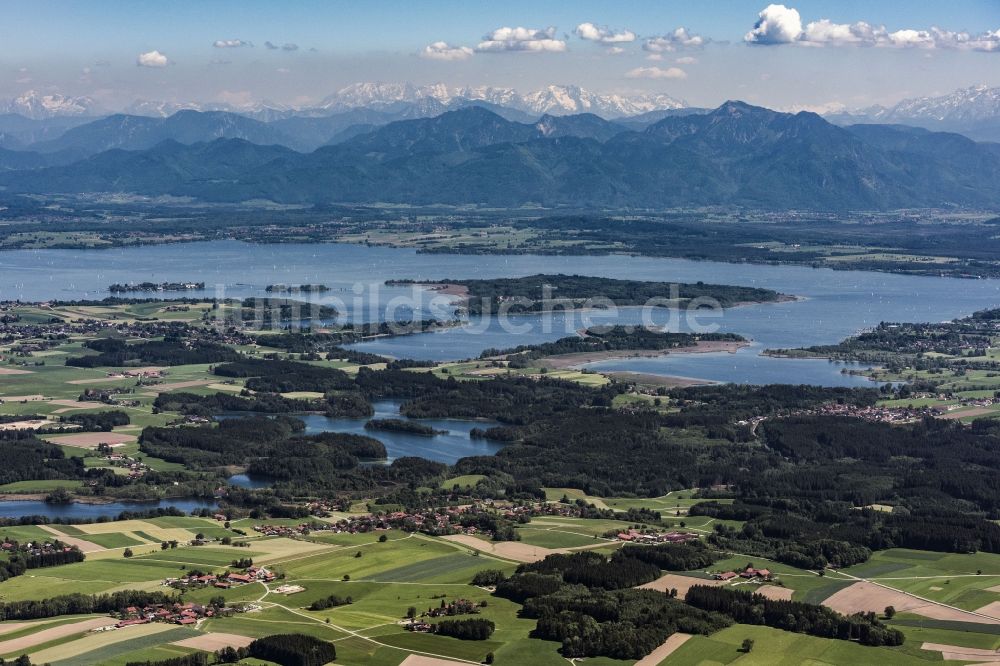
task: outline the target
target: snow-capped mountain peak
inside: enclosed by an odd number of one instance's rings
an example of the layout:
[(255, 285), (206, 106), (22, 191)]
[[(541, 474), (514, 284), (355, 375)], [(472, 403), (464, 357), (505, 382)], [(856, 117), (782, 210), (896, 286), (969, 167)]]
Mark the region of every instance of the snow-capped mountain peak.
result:
[(981, 120), (1000, 116), (1000, 88), (978, 85), (941, 96), (906, 99), (877, 115), (878, 119), (884, 121), (903, 122), (907, 120), (919, 119), (941, 121), (968, 121)]
[(478, 101), (511, 108), (531, 114), (567, 115), (588, 112), (610, 118), (637, 114), (655, 110), (685, 107), (683, 102), (664, 94), (630, 96), (597, 94), (576, 86), (550, 85), (523, 95), (511, 88), (481, 86), (471, 87), (453, 87), (440, 83), (418, 87), (408, 83), (353, 83), (328, 97), (319, 104), (323, 109), (344, 109), (364, 107), (378, 108), (400, 103), (416, 103), (432, 100), (446, 106), (459, 102)]
[(100, 112), (97, 103), (89, 97), (71, 97), (56, 93), (48, 94), (30, 90), (14, 98), (0, 101), (0, 113), (15, 113), (33, 119), (41, 119), (59, 116), (77, 116), (94, 115)]

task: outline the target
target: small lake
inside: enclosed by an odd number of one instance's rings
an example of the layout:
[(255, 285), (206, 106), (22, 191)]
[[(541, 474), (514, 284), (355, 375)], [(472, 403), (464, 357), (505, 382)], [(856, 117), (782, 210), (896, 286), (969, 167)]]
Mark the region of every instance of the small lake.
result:
[[(317, 414), (292, 414), (306, 424), (305, 434), (317, 434), (327, 432), (347, 433), (368, 436), (379, 440), (385, 445), (388, 458), (384, 461), (374, 461), (370, 464), (390, 463), (399, 457), (419, 457), (451, 465), (462, 457), (494, 455), (504, 444), (470, 437), (470, 431), (477, 427), (483, 429), (499, 424), (493, 421), (481, 420), (474, 421), (454, 419), (410, 419), (400, 414), (401, 400), (381, 400), (373, 402), (374, 416), (362, 418), (332, 418)], [(411, 420), (445, 432), (429, 436), (386, 430), (370, 430), (363, 427), (371, 418)], [(265, 477), (252, 477), (245, 474), (231, 476), (228, 481), (234, 485), (251, 488), (270, 487), (272, 482)], [(216, 418), (229, 418), (246, 415), (227, 414)]]
[(179, 498), (148, 502), (116, 502), (101, 504), (89, 504), (76, 502), (65, 504), (53, 504), (38, 500), (22, 500), (0, 501), (0, 518), (19, 518), (23, 516), (45, 516), (51, 519), (96, 519), (102, 517), (114, 517), (125, 511), (140, 512), (161, 508), (173, 507), (186, 513), (204, 508), (214, 509), (217, 505), (215, 501), (198, 498)]

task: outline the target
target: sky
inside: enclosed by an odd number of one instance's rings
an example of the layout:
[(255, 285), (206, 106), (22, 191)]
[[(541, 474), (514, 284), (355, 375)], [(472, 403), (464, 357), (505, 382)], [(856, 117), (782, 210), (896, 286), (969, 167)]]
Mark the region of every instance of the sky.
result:
[(244, 103), (261, 100), (307, 107), (352, 82), (369, 81), (513, 87), (524, 93), (550, 84), (576, 85), (602, 93), (665, 93), (696, 106), (714, 106), (730, 98), (782, 109), (829, 110), (891, 104), (908, 97), (944, 94), (974, 84), (1000, 85), (1000, 0), (790, 0), (784, 5), (746, 0), (628, 0), (622, 1), (550, 0), (489, 2), (449, 0), (287, 1), (4, 0), (0, 11), (0, 97), (13, 97), (29, 90), (95, 98), (111, 110), (123, 107), (136, 99)]

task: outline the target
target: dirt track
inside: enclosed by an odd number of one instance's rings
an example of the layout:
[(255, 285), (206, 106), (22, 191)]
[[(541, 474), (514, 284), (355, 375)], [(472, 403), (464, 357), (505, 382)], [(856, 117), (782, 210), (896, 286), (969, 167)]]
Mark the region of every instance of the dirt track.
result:
[(966, 647), (924, 642), (920, 648), (924, 650), (940, 652), (944, 661), (983, 662), (988, 662), (995, 663), (1000, 662), (1000, 651), (996, 650), (970, 648)]
[(668, 637), (666, 641), (645, 657), (636, 662), (634, 666), (658, 666), (670, 655), (693, 636), (682, 633), (675, 633)]
[(649, 589), (663, 592), (667, 592), (671, 589), (676, 589), (678, 593), (678, 597), (683, 599), (691, 587), (698, 585), (720, 586), (725, 585), (725, 581), (698, 578), (676, 574), (666, 574), (649, 583), (639, 586), (639, 589)]
[(462, 662), (413, 654), (410, 654), (399, 666), (453, 666), (466, 664), (470, 662)]
[(880, 613), (888, 606), (893, 606), (898, 612), (907, 612), (933, 619), (975, 623), (1000, 625), (1000, 618), (987, 618), (973, 613), (923, 600), (910, 595), (865, 581), (860, 581), (853, 584), (837, 592), (821, 603), (837, 611), (846, 614), (872, 611)]
[[(751, 590), (769, 599), (776, 600), (791, 600), (794, 591), (793, 589), (772, 585), (763, 585)], [(750, 588), (742, 587), (738, 589), (752, 589)]]
[(1000, 618), (1000, 601), (994, 601), (982, 607), (978, 608), (975, 612), (982, 614)]

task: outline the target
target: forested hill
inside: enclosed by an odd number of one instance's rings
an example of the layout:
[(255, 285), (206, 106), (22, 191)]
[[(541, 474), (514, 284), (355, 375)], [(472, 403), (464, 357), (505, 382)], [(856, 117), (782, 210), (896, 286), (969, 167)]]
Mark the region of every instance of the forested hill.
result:
[(0, 176), (0, 186), (16, 193), (126, 191), (152, 195), (190, 196), (210, 201), (240, 201), (263, 198), (286, 203), (318, 203), (379, 201), (418, 204), (559, 205), (654, 208), (701, 205), (732, 205), (768, 209), (870, 210), (909, 207), (988, 207), (1000, 205), (1000, 151), (994, 144), (979, 144), (960, 136), (891, 126), (836, 127), (812, 113), (789, 114), (729, 101), (710, 113), (667, 117), (637, 132), (613, 127), (567, 127), (548, 133), (533, 125), (508, 121), (486, 109), (471, 107), (432, 118), (396, 122), (308, 154), (226, 138), (186, 146), (171, 140), (143, 150), (109, 150), (68, 165), (44, 168), (32, 161)]

